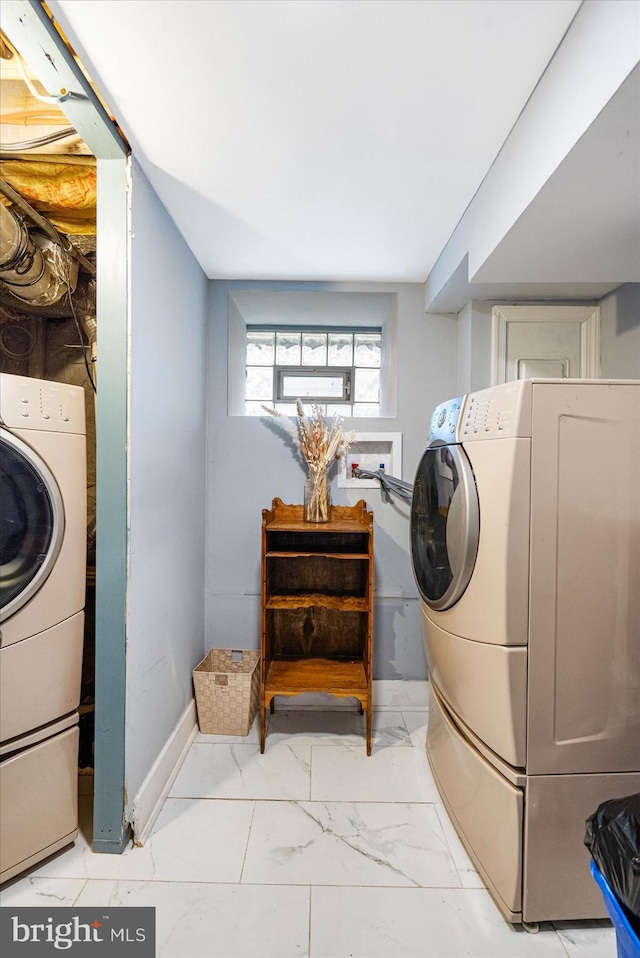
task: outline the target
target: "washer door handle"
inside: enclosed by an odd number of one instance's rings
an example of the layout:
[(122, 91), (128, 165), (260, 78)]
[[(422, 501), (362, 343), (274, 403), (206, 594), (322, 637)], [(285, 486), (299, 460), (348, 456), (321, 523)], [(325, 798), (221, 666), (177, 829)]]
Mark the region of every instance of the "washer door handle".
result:
[(464, 566), (466, 547), (468, 539), (467, 534), (466, 512), (464, 502), (464, 497), (461, 493), (460, 483), (454, 492), (449, 508), (446, 527), (446, 542), (447, 554), (454, 581), (458, 579)]
[(456, 456), (459, 480), (450, 503), (446, 528), (446, 547), (452, 575), (452, 589), (448, 599), (449, 605), (453, 604), (463, 593), (470, 579), (475, 563), (479, 541), (479, 511), (477, 491), (472, 471), (465, 456)]

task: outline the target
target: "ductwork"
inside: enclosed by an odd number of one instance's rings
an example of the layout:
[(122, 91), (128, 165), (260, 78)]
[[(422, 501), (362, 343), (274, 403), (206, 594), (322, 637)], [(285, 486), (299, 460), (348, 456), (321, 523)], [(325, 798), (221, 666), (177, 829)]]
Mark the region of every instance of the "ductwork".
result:
[(0, 279), (18, 300), (36, 306), (46, 306), (57, 302), (65, 295), (70, 294), (75, 290), (78, 274), (78, 262), (46, 235), (36, 230), (29, 232), (21, 215), (0, 204)]

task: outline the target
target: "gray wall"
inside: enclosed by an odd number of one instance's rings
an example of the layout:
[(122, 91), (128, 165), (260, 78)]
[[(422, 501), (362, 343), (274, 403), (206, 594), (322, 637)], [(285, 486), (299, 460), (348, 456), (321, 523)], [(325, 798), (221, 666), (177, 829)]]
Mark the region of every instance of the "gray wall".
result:
[[(301, 503), (305, 473), (304, 465), (286, 444), (273, 419), (228, 415), (227, 355), (229, 292), (249, 290), (362, 294), (392, 293), (396, 298), (397, 401), (395, 418), (346, 420), (346, 428), (366, 432), (402, 432), (404, 480), (412, 481), (427, 438), (429, 415), (436, 404), (454, 394), (456, 386), (457, 317), (424, 314), (424, 287), (419, 284), (318, 284), (247, 282), (213, 282), (210, 303), (208, 423), (207, 434), (207, 545), (205, 597), (205, 648), (257, 648), (259, 644), (260, 544), (261, 512), (277, 496), (286, 502)], [(379, 489), (348, 490), (337, 488), (334, 476), (332, 496), (335, 503), (352, 504), (362, 497), (374, 512), (375, 572), (374, 678), (422, 679), (427, 675), (418, 602), (409, 555), (409, 506), (400, 500), (393, 504), (382, 503)]]
[(126, 779), (128, 796), (133, 797), (170, 736), (193, 694), (191, 672), (202, 656), (204, 627), (204, 560), (207, 280), (135, 160), (132, 165), (130, 274), (131, 280), (129, 467), (130, 490), (129, 583), (127, 603)]
[(602, 299), (599, 304), (601, 311), (601, 375), (605, 378), (623, 378), (640, 379), (640, 283), (623, 285)]
[(468, 303), (458, 315), (457, 393), (461, 395), (476, 391), (487, 387), (491, 381), (491, 349), (492, 303), (473, 300)]

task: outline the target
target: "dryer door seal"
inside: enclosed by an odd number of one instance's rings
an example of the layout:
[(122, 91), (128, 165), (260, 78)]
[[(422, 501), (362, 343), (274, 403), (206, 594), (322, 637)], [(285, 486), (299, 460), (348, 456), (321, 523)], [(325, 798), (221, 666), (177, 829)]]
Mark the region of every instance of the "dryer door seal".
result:
[(2, 506), (0, 518), (0, 621), (6, 620), (29, 601), (45, 582), (53, 567), (61, 547), (65, 527), (62, 496), (51, 471), (33, 449), (5, 429), (0, 429), (0, 479)]
[(430, 608), (439, 611), (451, 608), (460, 598), (469, 584), (477, 556), (479, 537), (479, 502), (473, 471), (462, 445), (433, 444), (427, 448), (418, 467), (414, 486), (411, 516), (411, 551), (414, 574), (421, 596)]

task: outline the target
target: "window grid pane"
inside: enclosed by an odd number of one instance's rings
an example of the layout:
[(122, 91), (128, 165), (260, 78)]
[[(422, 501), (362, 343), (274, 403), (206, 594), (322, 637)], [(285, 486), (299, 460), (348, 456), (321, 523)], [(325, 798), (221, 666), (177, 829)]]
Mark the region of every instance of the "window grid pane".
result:
[(358, 403), (354, 403), (353, 408), (353, 416), (366, 418), (377, 417), (379, 416), (379, 408), (378, 404)]
[(276, 411), (284, 415), (291, 416), (297, 416), (297, 408), (295, 403), (288, 403), (280, 402), (275, 404)]
[(246, 389), (245, 396), (246, 400), (258, 400), (268, 403), (272, 401), (273, 397), (273, 366), (248, 366), (246, 372)]
[(379, 403), (380, 369), (362, 367), (355, 370), (354, 402), (359, 403)]
[(274, 341), (275, 337), (273, 332), (253, 331), (247, 332), (247, 365), (273, 365), (274, 359)]
[(376, 333), (368, 333), (366, 334), (355, 334), (354, 338), (355, 360), (355, 366), (380, 367), (381, 363), (381, 335)]
[[(263, 404), (259, 402), (247, 401), (245, 403), (245, 416), (264, 416), (265, 414), (264, 410), (262, 407)], [(263, 403), (271, 408), (271, 401)]]
[[(325, 409), (325, 414), (328, 416), (338, 415), (344, 418), (352, 416), (352, 409), (351, 404), (337, 404), (327, 403)], [(377, 416), (377, 412), (373, 415)]]
[(322, 366), (327, 364), (327, 337), (326, 333), (302, 333), (302, 365), (311, 366)]
[(301, 357), (301, 334), (298, 332), (278, 332), (276, 335), (276, 365), (300, 365)]
[(353, 334), (347, 333), (330, 333), (328, 336), (328, 365), (337, 366), (351, 366), (353, 363)]

